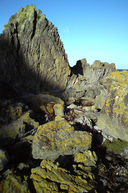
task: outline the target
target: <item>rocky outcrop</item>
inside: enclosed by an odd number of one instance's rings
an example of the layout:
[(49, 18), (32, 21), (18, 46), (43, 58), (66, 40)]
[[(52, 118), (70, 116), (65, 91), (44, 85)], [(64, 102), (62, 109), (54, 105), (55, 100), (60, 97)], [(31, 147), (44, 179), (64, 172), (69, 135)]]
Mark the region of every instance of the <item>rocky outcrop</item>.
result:
[(98, 60), (94, 61), (95, 62), (91, 65), (88, 64), (86, 59), (81, 59), (83, 60), (78, 60), (75, 66), (71, 68), (72, 72), (72, 74), (76, 74), (76, 75), (80, 74), (84, 76), (88, 80), (91, 82), (95, 82), (94, 83), (99, 81), (100, 80), (101, 80), (107, 76), (107, 75), (116, 70), (115, 65), (114, 63), (110, 64), (106, 62), (102, 62)]
[(128, 73), (127, 71), (123, 71), (121, 72), (114, 72), (108, 76), (104, 82), (104, 84), (107, 88), (108, 90), (108, 94), (107, 99), (98, 119), (97, 125), (101, 128), (102, 131), (111, 136), (117, 139), (117, 138), (128, 141)]
[(66, 86), (67, 77), (70, 73), (70, 69), (68, 63), (67, 56), (64, 49), (63, 44), (60, 39), (57, 28), (53, 24), (47, 20), (45, 15), (42, 15), (41, 11), (36, 9), (34, 5), (30, 5), (20, 9), (19, 12), (14, 15), (10, 18), (8, 23), (3, 31), (3, 33), (0, 37), (0, 75), (1, 79), (5, 80), (5, 76), (7, 82), (12, 83), (18, 86), (22, 86), (22, 90), (28, 90), (32, 92), (37, 92), (40, 90), (48, 90), (53, 89), (64, 90)]
[(71, 68), (71, 77), (68, 77), (67, 85), (66, 89), (63, 93), (62, 96), (65, 101), (67, 101), (68, 105), (70, 103), (69, 101), (73, 102), (76, 100), (82, 97), (89, 97), (93, 99), (96, 99), (96, 97), (101, 98), (102, 98), (102, 100), (101, 104), (99, 98), (98, 101), (96, 100), (98, 108), (101, 108), (103, 105), (103, 101), (105, 102), (107, 96), (107, 92), (106, 91), (102, 85), (102, 81), (106, 78), (108, 74), (110, 74), (114, 71), (116, 71), (115, 66), (115, 64), (109, 64), (105, 62), (105, 63), (98, 61), (96, 61), (92, 64), (94, 65), (89, 65), (86, 60), (87, 59), (81, 59), (83, 60), (79, 60), (75, 66)]
[[(96, 116), (97, 112), (93, 101), (89, 98), (84, 97), (67, 107), (64, 107), (64, 102), (60, 99), (47, 94), (40, 94), (36, 95), (32, 94), (28, 94), (22, 97), (23, 101), (17, 102), (11, 99), (0, 100), (1, 109), (0, 114), (0, 128), (9, 128), (4, 130), (0, 129), (6, 137), (1, 137), (0, 144), (2, 151), (0, 158), (0, 165), (1, 169), (0, 178), (0, 192), (4, 192), (9, 193), (10, 191), (21, 192), (70, 192), (74, 193), (79, 192), (104, 192), (107, 190), (113, 190), (113, 185), (119, 189), (119, 192), (126, 192), (128, 182), (127, 161), (118, 154), (117, 153), (105, 151), (101, 144), (102, 144), (103, 138), (102, 134), (94, 130), (94, 126), (97, 118)], [(124, 144), (121, 151), (123, 156), (127, 157), (127, 144)], [(20, 126), (23, 126), (23, 130), (19, 130)], [(115, 171), (111, 174), (111, 168)], [(119, 185), (123, 183), (123, 186)]]
[(25, 8), (21, 8), (19, 12), (12, 16), (9, 21), (0, 37), (0, 192), (6, 193), (15, 192), (65, 192), (69, 193), (96, 192), (127, 192), (128, 176), (128, 162), (127, 158), (128, 146), (128, 142), (122, 140), (128, 138), (127, 128), (128, 112), (127, 114), (128, 89), (127, 72), (117, 73), (115, 69), (115, 65), (96, 61), (90, 66), (85, 59), (78, 61), (76, 65), (70, 69), (64, 49), (59, 37), (58, 32), (54, 25), (47, 20), (40, 10), (36, 10), (35, 6), (26, 6)]
[(91, 134), (90, 134), (85, 131), (75, 131), (73, 127), (66, 121), (64, 120), (65, 121), (60, 120), (62, 121), (52, 121), (43, 125), (42, 125), (38, 128), (33, 140), (32, 149), (32, 154), (34, 159), (48, 159), (53, 160), (57, 159), (60, 155), (62, 156), (67, 155), (71, 155), (80, 151), (83, 151), (89, 149), (91, 146), (92, 141), (92, 137)]
[[(74, 167), (74, 168), (78, 168), (76, 170), (78, 173), (78, 175), (72, 175), (72, 173), (66, 169), (63, 168), (58, 165), (60, 163), (55, 163), (51, 161), (43, 160), (40, 165), (40, 167), (34, 168), (31, 171), (31, 175), (30, 177), (32, 180), (37, 193), (41, 191), (42, 192), (52, 192), (69, 192), (73, 193), (82, 192), (87, 192), (92, 190), (93, 193), (94, 189), (94, 188), (91, 182), (95, 178), (90, 172), (91, 166), (95, 167), (96, 159), (91, 153), (90, 156), (87, 155), (86, 160), (86, 161), (89, 160), (89, 156), (93, 161), (94, 163), (89, 166), (88, 167), (88, 172), (86, 173), (85, 174), (84, 170), (86, 167), (85, 165), (79, 164), (77, 165), (75, 162)], [(90, 179), (90, 183), (88, 184), (86, 180), (88, 178)], [(81, 161), (77, 159), (79, 158), (75, 158), (75, 161), (77, 162)], [(77, 157), (81, 156), (82, 158), (82, 155), (76, 155)], [(43, 191), (40, 190), (44, 189), (43, 190)], [(90, 173), (90, 177), (89, 175)]]

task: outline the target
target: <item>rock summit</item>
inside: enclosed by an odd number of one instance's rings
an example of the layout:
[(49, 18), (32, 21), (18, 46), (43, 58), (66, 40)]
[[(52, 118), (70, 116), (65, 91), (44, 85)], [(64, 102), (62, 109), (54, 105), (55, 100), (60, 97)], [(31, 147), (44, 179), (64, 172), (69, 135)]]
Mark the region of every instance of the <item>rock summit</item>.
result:
[(70, 70), (68, 62), (67, 56), (64, 49), (63, 44), (60, 39), (57, 28), (50, 22), (47, 19), (45, 15), (43, 15), (41, 11), (36, 9), (34, 5), (30, 5), (20, 9), (19, 12), (12, 16), (9, 20), (8, 24), (6, 24), (3, 33), (0, 37), (0, 75), (4, 80), (6, 76), (6, 81), (14, 84), (19, 85), (28, 90), (32, 92), (37, 92), (41, 90), (48, 90), (53, 89), (64, 90), (66, 86), (67, 77), (70, 73)]

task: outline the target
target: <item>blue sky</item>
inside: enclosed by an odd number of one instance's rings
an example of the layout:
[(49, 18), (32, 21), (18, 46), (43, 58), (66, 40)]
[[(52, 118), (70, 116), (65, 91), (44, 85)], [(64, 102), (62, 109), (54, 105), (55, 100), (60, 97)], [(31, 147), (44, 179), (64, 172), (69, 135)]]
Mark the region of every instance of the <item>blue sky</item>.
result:
[(7, 24), (10, 17), (12, 15), (19, 11), (20, 8), (28, 5), (35, 4), (36, 8), (41, 10), (43, 15), (44, 13), (48, 20), (52, 22), (58, 29), (61, 40), (63, 42), (66, 53), (67, 53), (70, 66), (74, 66), (77, 60), (84, 58), (86, 58), (88, 63), (91, 64), (96, 60), (101, 60), (102, 62), (115, 63), (117, 69), (128, 69), (128, 0), (21, 0), (0, 0), (0, 34), (4, 28), (4, 24)]

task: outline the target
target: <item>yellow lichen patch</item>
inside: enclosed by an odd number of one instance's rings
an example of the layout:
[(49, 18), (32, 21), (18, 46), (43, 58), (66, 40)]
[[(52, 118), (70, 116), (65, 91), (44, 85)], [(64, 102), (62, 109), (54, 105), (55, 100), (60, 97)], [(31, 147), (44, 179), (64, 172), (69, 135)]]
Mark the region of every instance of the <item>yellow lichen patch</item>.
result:
[(113, 72), (106, 77), (109, 78), (110, 78), (116, 81), (125, 85), (128, 84), (128, 72), (127, 71), (124, 71), (120, 72)]
[(0, 192), (3, 193), (8, 193), (12, 192), (21, 193), (30, 193), (30, 191), (29, 191), (27, 183), (25, 177), (23, 181), (22, 181), (20, 176), (17, 176), (12, 173), (11, 173), (5, 178), (7, 179), (3, 180), (2, 181), (0, 184)]
[(127, 71), (124, 71), (120, 72), (114, 72), (110, 74), (109, 74), (106, 80), (108, 79), (112, 79), (112, 84), (110, 86), (108, 96), (105, 105), (105, 111), (108, 115), (111, 111), (111, 115), (115, 117), (116, 118), (118, 118), (121, 123), (122, 119), (126, 123), (128, 119), (128, 111), (126, 110), (128, 106), (128, 105), (124, 104), (124, 99), (126, 95), (128, 92), (128, 73)]
[(78, 163), (82, 163), (86, 165), (88, 165), (91, 160), (91, 164), (89, 165), (93, 164), (91, 165), (95, 166), (97, 159), (97, 157), (95, 153), (96, 152), (92, 152), (88, 150), (89, 151), (83, 151), (85, 152), (75, 154), (74, 157), (74, 161)]
[(34, 158), (47, 159), (45, 158), (53, 159), (57, 158), (60, 155), (69, 155), (79, 151), (88, 149), (91, 145), (92, 137), (90, 134), (85, 131), (75, 131), (73, 127), (65, 120), (60, 120), (62, 121), (52, 121), (40, 126), (39, 126), (33, 140), (32, 149), (32, 153)]
[[(34, 185), (37, 192), (43, 187), (50, 191), (51, 192), (56, 190), (56, 192), (61, 192), (66, 191), (69, 193), (74, 193), (79, 192), (85, 190), (90, 191), (88, 190), (92, 190), (93, 186), (88, 184), (88, 182), (84, 179), (79, 176), (72, 175), (70, 172), (65, 169), (60, 167), (56, 164), (51, 161), (45, 160), (44, 159), (41, 163), (40, 167), (35, 168), (31, 170), (31, 174), (30, 178), (32, 179)], [(40, 183), (37, 184), (36, 176), (38, 174), (42, 178), (42, 182), (41, 180)]]
[(5, 160), (3, 161), (7, 162), (7, 159), (6, 152), (0, 149), (0, 160)]
[(22, 19), (20, 18), (25, 19), (27, 18), (30, 17), (31, 14), (35, 14), (34, 13), (35, 6), (33, 5), (29, 5), (31, 6), (26, 6), (25, 8), (21, 8), (17, 14), (17, 19), (18, 21)]
[(55, 182), (49, 182), (45, 180), (42, 179), (40, 182), (35, 181), (37, 180), (33, 181), (34, 186), (36, 190), (36, 193), (55, 193), (59, 192), (59, 189)]
[(7, 30), (8, 29), (8, 25), (6, 23), (4, 26), (4, 30)]
[(30, 111), (29, 111), (25, 113), (19, 118), (15, 121), (9, 124), (10, 125), (5, 125), (0, 128), (0, 135), (1, 141), (0, 139), (0, 144), (2, 144), (2, 141), (10, 140), (15, 138), (17, 136), (21, 137), (22, 136), (23, 136), (25, 132), (25, 129), (26, 125), (24, 124), (28, 124), (34, 127), (35, 128), (37, 128), (39, 125), (39, 123), (34, 121), (35, 120), (31, 119), (29, 115), (30, 115)]
[(55, 117), (55, 121), (62, 121), (66, 119), (62, 117), (63, 116), (58, 115), (56, 116)]

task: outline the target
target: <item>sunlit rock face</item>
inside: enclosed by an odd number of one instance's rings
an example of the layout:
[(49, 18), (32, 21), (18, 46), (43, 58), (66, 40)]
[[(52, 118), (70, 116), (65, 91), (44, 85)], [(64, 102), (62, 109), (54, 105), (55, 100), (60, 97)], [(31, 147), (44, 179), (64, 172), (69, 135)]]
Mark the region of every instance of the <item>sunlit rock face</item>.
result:
[(53, 160), (57, 159), (60, 155), (62, 156), (67, 155), (71, 155), (75, 153), (89, 149), (91, 146), (92, 141), (92, 137), (90, 133), (88, 133), (85, 131), (75, 131), (74, 129), (67, 121), (63, 120), (59, 121), (52, 121), (38, 127), (37, 131), (34, 137), (32, 145), (32, 154), (34, 159), (48, 159)]
[[(71, 67), (71, 75), (67, 80), (67, 85), (66, 89), (63, 93), (63, 98), (64, 100), (68, 100), (70, 98), (74, 98), (74, 100), (78, 99), (84, 96), (90, 97), (94, 99), (98, 96), (104, 98), (105, 101), (106, 96), (106, 92), (102, 85), (102, 82), (107, 76), (113, 72), (117, 71), (114, 63), (110, 64), (106, 62), (102, 62), (98, 60), (94, 61), (95, 62), (91, 65), (88, 64), (86, 59), (85, 58), (81, 60), (78, 60), (75, 66), (73, 67)], [(102, 104), (99, 105), (102, 106)]]
[(102, 62), (98, 60), (95, 60), (93, 64), (92, 65), (88, 64), (86, 58), (85, 58), (81, 60), (78, 60), (75, 66), (70, 69), (72, 69), (72, 73), (77, 75), (80, 74), (84, 76), (85, 77), (87, 78), (85, 79), (91, 83), (95, 84), (99, 82), (101, 80), (105, 78), (109, 74), (116, 70), (115, 64), (113, 63), (110, 64), (106, 62)]
[(41, 11), (36, 9), (34, 5), (30, 5), (20, 9), (18, 13), (10, 17), (9, 21), (0, 37), (0, 75), (3, 79), (6, 75), (6, 81), (17, 84), (17, 85), (21, 85), (26, 88), (30, 91), (34, 91), (34, 92), (44, 89), (42, 90), (56, 89), (61, 90), (65, 89), (66, 85), (67, 77), (70, 73), (70, 70), (66, 54), (64, 49), (63, 44), (60, 39), (57, 28), (50, 22), (46, 18), (44, 14), (43, 16)]
[(99, 118), (97, 124), (104, 132), (113, 137), (128, 141), (128, 73), (127, 71), (123, 71), (121, 72), (114, 72), (107, 77), (104, 83), (108, 89), (108, 94), (104, 107), (103, 107)]

